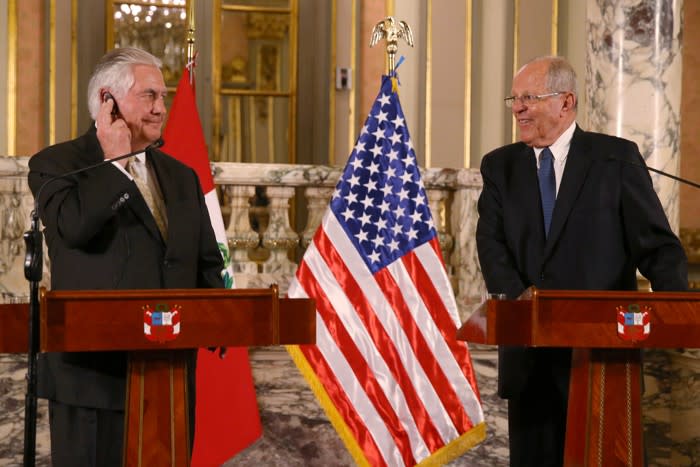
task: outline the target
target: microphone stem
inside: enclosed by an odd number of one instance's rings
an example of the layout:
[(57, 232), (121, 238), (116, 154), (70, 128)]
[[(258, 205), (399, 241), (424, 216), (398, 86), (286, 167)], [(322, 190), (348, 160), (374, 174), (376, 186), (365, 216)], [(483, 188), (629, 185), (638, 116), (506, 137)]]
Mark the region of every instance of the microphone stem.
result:
[(649, 166), (644, 164), (640, 164), (635, 162), (618, 157), (613, 154), (608, 156), (609, 159), (621, 162), (644, 169), (650, 171), (654, 172), (677, 181), (691, 186), (695, 188), (700, 188), (700, 184), (693, 181), (682, 178)]
[(678, 177), (668, 173), (662, 171), (651, 167), (647, 167), (647, 169), (651, 171), (668, 177), (680, 182), (687, 184), (696, 188), (700, 188), (700, 184), (697, 183), (689, 180)]
[(26, 376), (25, 411), (23, 465), (27, 467), (33, 467), (35, 463), (36, 441), (37, 393), (37, 365), (39, 346), (39, 318), (40, 308), (39, 285), (43, 272), (43, 235), (41, 231), (38, 217), (34, 211), (32, 217), (31, 229), (23, 234), (26, 246), (26, 253), (24, 266), (25, 277), (29, 281), (30, 293), (28, 332), (27, 372)]

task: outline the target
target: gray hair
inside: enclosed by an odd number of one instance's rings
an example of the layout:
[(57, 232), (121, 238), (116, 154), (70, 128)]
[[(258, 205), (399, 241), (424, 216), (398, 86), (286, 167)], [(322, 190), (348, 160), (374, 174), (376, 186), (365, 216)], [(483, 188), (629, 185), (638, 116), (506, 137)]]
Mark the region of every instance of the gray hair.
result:
[(577, 84), (577, 78), (576, 73), (573, 67), (565, 58), (557, 56), (541, 56), (530, 61), (526, 65), (542, 62), (548, 63), (548, 70), (545, 84), (549, 92), (569, 92), (573, 94), (575, 98), (575, 109), (578, 105)]
[(154, 66), (160, 69), (162, 65), (162, 61), (146, 51), (131, 47), (112, 49), (100, 59), (90, 79), (87, 92), (88, 107), (92, 120), (96, 119), (102, 100), (99, 89), (109, 89), (115, 98), (123, 98), (134, 83), (133, 66), (138, 65)]

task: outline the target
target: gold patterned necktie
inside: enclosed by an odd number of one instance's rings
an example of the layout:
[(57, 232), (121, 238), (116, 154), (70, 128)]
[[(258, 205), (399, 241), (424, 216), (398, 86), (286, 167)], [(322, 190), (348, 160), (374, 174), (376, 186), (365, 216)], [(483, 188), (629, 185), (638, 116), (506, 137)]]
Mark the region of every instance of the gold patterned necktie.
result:
[(159, 196), (158, 200), (154, 195), (155, 188), (148, 181), (148, 170), (145, 164), (137, 158), (132, 158), (127, 166), (127, 170), (132, 176), (140, 192), (153, 216), (159, 230), (164, 240), (167, 240), (167, 221), (165, 212), (165, 208)]

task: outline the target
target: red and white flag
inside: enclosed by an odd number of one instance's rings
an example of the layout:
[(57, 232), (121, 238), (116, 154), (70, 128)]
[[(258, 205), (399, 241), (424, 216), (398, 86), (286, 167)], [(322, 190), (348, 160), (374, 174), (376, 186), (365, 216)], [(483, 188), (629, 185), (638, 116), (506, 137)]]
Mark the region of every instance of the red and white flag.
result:
[(484, 419), (467, 343), (455, 340), (460, 321), (454, 295), (443, 261), (424, 186), (397, 93), (397, 78), (386, 76), (320, 225), (300, 264), (288, 293), (289, 297), (309, 297), (315, 299), (317, 308), (317, 344), (289, 347), (290, 352), (358, 465), (386, 466), (443, 465), (486, 438)]
[[(196, 416), (194, 447), (191, 466), (195, 467), (202, 466), (219, 466), (262, 436), (262, 430), (247, 349), (243, 347), (228, 348), (225, 358), (221, 359), (217, 354), (206, 349), (199, 349), (197, 360)], [(197, 109), (194, 90), (194, 82), (190, 83), (190, 70), (186, 67), (177, 88), (163, 137), (165, 141), (163, 151), (193, 168), (198, 175), (218, 244), (223, 256), (225, 265), (224, 280), (227, 288), (233, 288), (233, 273), (224, 224), (210, 166), (207, 148)]]

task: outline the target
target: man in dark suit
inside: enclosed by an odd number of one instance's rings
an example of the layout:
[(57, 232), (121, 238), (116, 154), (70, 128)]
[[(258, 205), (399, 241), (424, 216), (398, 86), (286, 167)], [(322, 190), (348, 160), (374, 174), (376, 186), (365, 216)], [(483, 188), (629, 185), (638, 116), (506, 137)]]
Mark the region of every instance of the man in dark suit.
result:
[[(166, 112), (164, 101), (167, 91), (160, 69), (161, 60), (139, 49), (121, 48), (107, 53), (99, 62), (89, 84), (88, 94), (89, 108), (95, 124), (79, 138), (44, 149), (30, 159), (29, 185), (38, 201), (38, 210), (44, 225), (51, 266), (51, 288), (56, 289), (137, 289), (223, 287), (221, 275), (223, 264), (196, 173), (185, 165), (154, 148), (154, 143), (159, 140)], [(120, 352), (43, 353), (38, 363), (38, 395), (49, 400), (52, 466), (120, 466), (122, 459), (125, 397), (126, 355)], [(143, 151), (138, 156), (101, 165), (70, 176), (53, 178), (134, 151)], [(192, 390), (194, 378), (193, 353), (188, 377)]]
[[(530, 286), (546, 289), (637, 290), (637, 269), (650, 281), (653, 290), (687, 290), (687, 260), (679, 240), (670, 227), (647, 171), (631, 164), (645, 164), (635, 143), (617, 137), (583, 131), (576, 123), (577, 96), (575, 71), (566, 60), (556, 57), (541, 57), (525, 65), (513, 78), (511, 97), (505, 99), (517, 122), (521, 141), (492, 151), (482, 159), (483, 190), (478, 205), (477, 246), (482, 271), (489, 293), (502, 293), (513, 300)], [(561, 466), (563, 458), (571, 351), (567, 349), (500, 347), (499, 352), (499, 396), (508, 399), (511, 466)]]

